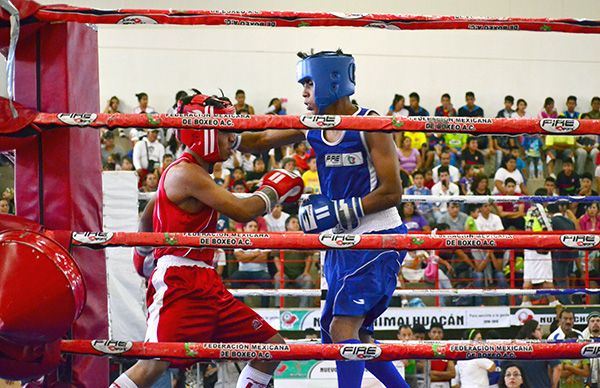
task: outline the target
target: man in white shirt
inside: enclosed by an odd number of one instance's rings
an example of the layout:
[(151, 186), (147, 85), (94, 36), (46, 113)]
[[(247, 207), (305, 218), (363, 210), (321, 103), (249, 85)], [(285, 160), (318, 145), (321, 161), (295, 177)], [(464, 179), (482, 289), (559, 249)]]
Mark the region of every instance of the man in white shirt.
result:
[(570, 338), (570, 334), (573, 332), (577, 334), (579, 340), (583, 338), (583, 337), (581, 332), (573, 328), (574, 324), (574, 313), (571, 311), (566, 309), (562, 309), (559, 315), (559, 327), (546, 338), (550, 341), (563, 340), (568, 337)]
[[(454, 183), (450, 182), (450, 175), (449, 170), (447, 166), (441, 166), (438, 170), (440, 180), (432, 186), (431, 192), (432, 196), (452, 196), (459, 195), (459, 187)], [(434, 220), (435, 219), (437, 223), (443, 215), (447, 212), (447, 202), (442, 202), (440, 203), (435, 203), (433, 209)]]
[(437, 166), (432, 169), (433, 181), (437, 183), (440, 179), (439, 174), (439, 169), (442, 167), (447, 167), (450, 175), (450, 181), (454, 183), (459, 182), (460, 178), (460, 172), (458, 168), (454, 166), (450, 165), (451, 157), (451, 152), (446, 148), (441, 154), (440, 159), (441, 165)]
[(285, 224), (286, 220), (291, 216), (287, 213), (282, 211), (282, 206), (278, 204), (273, 209), (270, 214), (268, 214), (263, 217), (267, 224), (267, 228), (269, 232), (282, 232), (286, 231)]
[(133, 149), (133, 165), (140, 175), (145, 172), (151, 172), (160, 167), (165, 153), (165, 148), (158, 140), (158, 136), (159, 128), (153, 128), (147, 132), (147, 136), (136, 143)]
[(452, 381), (452, 387), (471, 388), (489, 388), (489, 383), (488, 372), (496, 372), (496, 364), (492, 361), (486, 358), (481, 358), (479, 359), (465, 360), (457, 361), (455, 369), (456, 369), (456, 376)]

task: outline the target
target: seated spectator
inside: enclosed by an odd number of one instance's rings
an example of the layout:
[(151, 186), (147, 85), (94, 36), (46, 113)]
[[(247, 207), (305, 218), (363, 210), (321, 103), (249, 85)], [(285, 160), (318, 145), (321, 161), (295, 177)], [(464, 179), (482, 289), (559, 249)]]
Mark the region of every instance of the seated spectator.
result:
[[(458, 186), (450, 181), (450, 175), (448, 167), (442, 165), (438, 170), (440, 180), (432, 187), (431, 191), (433, 196), (457, 196), (460, 192)], [(434, 217), (437, 223), (442, 215), (447, 212), (447, 204), (443, 202), (434, 203), (433, 212)]]
[(500, 379), (498, 383), (498, 388), (530, 388), (526, 380), (523, 369), (517, 364), (506, 364), (501, 370), (501, 374)]
[(10, 214), (10, 208), (9, 201), (5, 199), (0, 199), (0, 214)]
[(240, 194), (247, 193), (248, 191), (247, 187), (244, 181), (242, 180), (237, 180), (235, 181), (231, 181), (230, 187), (230, 191), (234, 193)]
[[(560, 373), (560, 362), (556, 360), (525, 360), (521, 361), (509, 361), (501, 363), (503, 368), (509, 368), (509, 365), (516, 365), (521, 368), (524, 379), (528, 383), (530, 388), (539, 387), (543, 387), (552, 388), (559, 387)], [(538, 341), (543, 339), (542, 330), (538, 321), (532, 319), (525, 322), (519, 331), (516, 339), (533, 340)]]
[(244, 170), (240, 167), (236, 167), (231, 174), (229, 182), (230, 182), (229, 185), (230, 191), (236, 192), (233, 188), (235, 184), (241, 183), (243, 184), (245, 188), (244, 192), (248, 192), (247, 187), (245, 179), (246, 175)]
[[(417, 385), (417, 379), (416, 360), (413, 359), (409, 360), (400, 360), (394, 361), (394, 364), (398, 370), (398, 371), (404, 378), (407, 384), (412, 387)], [(415, 340), (412, 329), (409, 325), (401, 325), (398, 330), (396, 338), (400, 341), (406, 342)]]
[[(276, 272), (273, 278), (275, 279), (275, 288), (291, 288), (308, 289), (313, 288), (313, 279), (311, 273), (313, 263), (318, 260), (319, 252), (286, 250), (283, 253), (283, 274), (285, 286), (281, 283), (281, 264), (280, 260), (276, 259), (274, 261)], [(286, 218), (284, 230), (290, 232), (300, 232), (300, 224), (297, 216), (293, 215)], [(311, 307), (311, 298), (304, 296), (300, 298), (299, 307)]]
[(584, 135), (576, 137), (576, 147), (575, 151), (576, 157), (576, 172), (581, 176), (585, 171), (585, 169), (588, 159), (592, 159), (590, 160), (594, 163), (599, 152), (598, 147), (597, 141), (598, 137), (597, 135)]
[[(452, 289), (452, 285), (447, 275), (438, 266), (443, 265), (449, 272), (453, 270), (451, 265), (447, 261), (442, 259), (438, 256), (423, 250), (419, 251), (413, 251), (408, 254), (407, 255), (402, 265), (401, 274), (404, 280), (410, 283), (421, 283), (425, 282), (437, 284), (439, 289)], [(436, 274), (432, 277), (428, 277), (426, 268), (431, 265), (435, 268), (432, 272)], [(440, 305), (445, 306), (445, 298), (440, 298)]]
[(386, 116), (402, 116), (406, 117), (409, 116), (409, 112), (405, 105), (405, 100), (404, 96), (399, 94), (395, 94), (391, 105), (389, 107)]
[(526, 163), (528, 174), (528, 178), (533, 178), (538, 179), (542, 177), (543, 171), (543, 166), (541, 158), (542, 154), (543, 145), (541, 137), (538, 135), (525, 135), (523, 137), (522, 146), (524, 150), (526, 158)]
[(282, 211), (282, 204), (276, 204), (273, 208), (270, 213), (264, 216), (264, 218), (267, 224), (267, 230), (270, 232), (282, 232), (286, 231), (286, 226), (287, 220), (291, 215)]
[(496, 118), (512, 118), (513, 113), (515, 112), (513, 108), (514, 102), (514, 97), (510, 95), (506, 95), (504, 99), (504, 109), (500, 110), (497, 114)]
[[(430, 361), (430, 376), (431, 386), (433, 387), (435, 383), (441, 383), (436, 386), (442, 387), (444, 382), (448, 388), (451, 381), (456, 375), (455, 366), (454, 361), (450, 360), (435, 359)], [(429, 330), (428, 336), (431, 341), (444, 341), (444, 329), (442, 323), (432, 323)]]
[(522, 176), (525, 177), (526, 175), (526, 166), (525, 162), (521, 156), (521, 149), (520, 147), (515, 145), (510, 147), (510, 154), (515, 157), (516, 161), (516, 169), (521, 172)]
[(308, 170), (308, 166), (307, 162), (311, 155), (307, 150), (306, 142), (301, 142), (293, 144), (294, 151), (293, 158), (296, 162), (296, 166), (300, 173)]
[(412, 327), (413, 334), (414, 340), (419, 341), (423, 341), (427, 340), (428, 333), (426, 329), (423, 325), (419, 324), (414, 324)]
[(425, 154), (425, 168), (430, 169), (434, 165), (436, 165), (440, 163), (441, 156), (443, 149), (447, 148), (445, 143), (445, 139), (444, 134), (440, 133), (434, 133), (427, 136), (427, 150)]
[[(152, 107), (148, 105), (148, 97), (147, 93), (143, 92), (136, 94), (136, 97), (138, 101), (138, 106), (134, 108), (133, 113), (136, 114), (150, 114), (157, 113), (157, 111)], [(156, 131), (158, 132), (158, 128)]]
[(553, 177), (546, 177), (544, 184), (544, 189), (546, 190), (546, 194), (544, 195), (550, 196), (554, 196), (558, 195), (558, 191), (556, 185), (556, 179)]
[[(580, 359), (564, 360), (561, 360), (561, 372), (560, 387), (589, 387), (586, 383), (590, 375), (590, 360), (586, 359)], [(575, 333), (571, 333), (565, 337), (567, 339), (579, 339), (578, 335)]]
[(467, 194), (476, 195), (491, 195), (489, 187), (489, 180), (487, 176), (483, 174), (480, 174), (475, 177), (471, 186), (471, 192)]
[[(581, 264), (578, 259), (580, 254), (575, 250), (557, 250), (552, 252), (553, 263), (553, 273), (556, 286), (560, 288), (568, 288), (570, 278), (574, 265), (579, 269)], [(572, 211), (568, 209), (568, 202), (564, 203), (558, 202), (554, 202), (547, 205), (548, 214), (552, 225), (552, 230), (557, 231), (573, 231), (578, 229), (577, 220)], [(566, 295), (560, 295), (558, 298), (563, 305), (569, 304), (570, 298)]]
[(400, 136), (395, 138), (398, 148), (401, 148), (402, 144), (402, 139), (407, 138), (411, 139), (411, 148), (416, 148), (420, 153), (423, 161), (426, 156), (428, 148), (428, 142), (427, 135), (423, 132), (411, 131), (407, 131), (409, 132), (399, 133)]
[(119, 159), (119, 155), (115, 153), (109, 155), (106, 161), (107, 162), (103, 164), (103, 171), (113, 171), (120, 170)]
[(159, 177), (162, 176), (162, 175), (165, 170), (174, 160), (174, 158), (172, 154), (170, 154), (166, 153), (163, 157), (161, 165), (159, 169), (158, 168), (158, 173)]
[(231, 173), (228, 169), (224, 169), (221, 162), (218, 162), (213, 164), (213, 172), (210, 174), (214, 181), (218, 180), (221, 182), (221, 186), (226, 187), (226, 188), (230, 187), (230, 177)]
[(401, 205), (401, 209), (399, 209), (402, 220), (408, 231), (430, 232), (431, 229), (427, 221), (415, 208), (415, 203), (411, 202), (403, 202)]
[[(272, 279), (268, 271), (268, 266), (269, 250), (253, 249), (248, 250), (238, 249), (234, 249), (234, 256), (238, 263), (238, 270), (231, 275), (232, 287), (241, 289), (248, 288), (252, 288), (249, 286), (257, 286), (257, 288), (273, 288)], [(254, 233), (258, 232), (258, 222), (253, 220), (246, 223), (244, 227), (244, 232), (249, 233)], [(261, 296), (261, 307), (269, 307), (269, 296)]]
[(437, 166), (432, 169), (433, 180), (435, 183), (439, 182), (439, 171), (440, 167), (447, 167), (450, 175), (450, 181), (454, 183), (458, 183), (460, 179), (460, 171), (458, 168), (451, 164), (451, 154), (450, 149), (447, 148), (442, 151), (440, 160), (441, 164)]
[(476, 175), (476, 171), (475, 166), (468, 164), (464, 166), (464, 175), (458, 182), (460, 190), (462, 195), (466, 195), (470, 192), (470, 188), (473, 182)]
[(267, 108), (266, 114), (277, 115), (285, 115), (288, 113), (283, 105), (283, 104), (287, 102), (287, 98), (279, 99), (281, 98), (272, 98), (269, 103), (268, 110)]
[(404, 137), (401, 144), (401, 148), (397, 149), (399, 163), (400, 165), (400, 170), (410, 176), (417, 170), (421, 167), (422, 161), (420, 153), (418, 149), (412, 147), (412, 139), (408, 137)]
[(302, 177), (305, 187), (305, 192), (312, 194), (317, 194), (321, 193), (319, 177), (318, 176), (316, 158), (313, 156), (308, 159), (308, 170), (303, 173)]
[(516, 119), (528, 119), (533, 118), (531, 115), (526, 112), (526, 109), (528, 105), (525, 99), (518, 99), (517, 102), (517, 109), (512, 113), (511, 118)]
[(419, 105), (420, 101), (420, 97), (418, 93), (414, 92), (412, 92), (409, 96), (409, 106), (408, 108), (409, 116), (429, 116), (429, 112), (425, 109)]
[(469, 165), (476, 169), (476, 172), (483, 172), (483, 167), (485, 162), (483, 153), (478, 149), (478, 140), (475, 136), (470, 136), (467, 141), (467, 145), (462, 152), (461, 157), (461, 167), (464, 171), (466, 165)]
[(121, 171), (134, 171), (134, 166), (132, 160), (128, 157), (124, 156), (121, 160)]
[(599, 210), (600, 206), (599, 206), (598, 202), (594, 202), (587, 204), (586, 212), (579, 218), (579, 225), (581, 231), (593, 231), (600, 230), (600, 219)]
[(564, 118), (579, 119), (580, 115), (581, 115), (580, 112), (575, 111), (575, 109), (577, 105), (577, 97), (573, 95), (569, 95), (567, 99), (566, 104), (567, 110), (564, 111), (558, 116)]
[(463, 151), (467, 143), (469, 136), (463, 133), (445, 133), (444, 136), (444, 140), (448, 148), (451, 153), (451, 164), (453, 165), (458, 164), (458, 162), (461, 158), (462, 151)]
[[(498, 211), (498, 214), (501, 218), (505, 230), (509, 230), (511, 228), (518, 230), (524, 230), (525, 224), (524, 218), (525, 214), (525, 205), (520, 202), (499, 202), (496, 203)], [(514, 196), (519, 194), (515, 192), (516, 188), (516, 181), (512, 178), (507, 178), (504, 182), (505, 191), (502, 195)]]
[[(251, 115), (255, 115), (255, 111), (253, 107), (245, 102), (246, 96), (244, 90), (238, 89), (236, 92), (235, 97), (236, 103), (234, 106), (235, 109), (237, 114), (241, 114), (246, 113)], [(244, 112), (241, 111), (243, 110)]]
[[(579, 191), (577, 195), (582, 196), (598, 196), (598, 193), (592, 189), (593, 185), (593, 179), (592, 175), (588, 173), (585, 173), (580, 176), (580, 187)], [(579, 218), (585, 214), (589, 203), (584, 203), (580, 202), (571, 206), (575, 208), (575, 216)]]
[(248, 187), (251, 192), (255, 191), (260, 181), (266, 172), (266, 168), (265, 163), (262, 158), (256, 158), (253, 163), (253, 170), (246, 173), (246, 179), (247, 179), (246, 183)]
[(297, 175), (301, 175), (298, 169), (297, 168), (296, 161), (294, 158), (290, 157), (286, 157), (282, 159), (281, 164), (281, 168), (286, 170), (291, 173), (293, 173)]
[(558, 189), (560, 195), (577, 195), (580, 189), (580, 179), (577, 173), (574, 172), (573, 159), (567, 158), (563, 160), (562, 171), (558, 175), (556, 181), (556, 185)]
[(553, 118), (557, 118), (558, 114), (554, 106), (555, 104), (554, 99), (551, 97), (547, 97), (544, 102), (543, 110), (538, 114), (538, 119)]
[(254, 168), (254, 162), (257, 158), (256, 156), (250, 153), (243, 153), (239, 159), (239, 166), (243, 169), (245, 173), (252, 172)]
[(504, 161), (503, 165), (496, 173), (494, 177), (494, 189), (492, 190), (492, 194), (506, 194), (507, 191), (504, 184), (507, 178), (512, 178), (516, 183), (516, 188), (515, 193), (520, 194), (527, 194), (527, 191), (522, 173), (517, 169), (517, 160), (513, 155), (509, 155)]
[(424, 187), (428, 188), (430, 191), (431, 189), (435, 183), (435, 182), (433, 179), (433, 174), (432, 170), (427, 170), (425, 171), (424, 180)]
[[(431, 195), (431, 190), (424, 186), (425, 180), (423, 171), (419, 170), (413, 173), (413, 185), (409, 187), (405, 188), (405, 195)], [(431, 203), (425, 202), (416, 202), (415, 204), (418, 212), (429, 222), (433, 222), (432, 206)]]
[(440, 216), (437, 222), (441, 224), (447, 224), (450, 231), (463, 231), (468, 217), (465, 213), (460, 211), (460, 205), (455, 202), (449, 202), (447, 205), (447, 212)]
[(475, 94), (471, 91), (465, 92), (465, 98), (466, 104), (460, 108), (459, 108), (458, 112), (458, 116), (463, 117), (484, 117), (484, 113), (483, 109), (475, 104)]
[[(456, 361), (456, 376), (452, 381), (452, 387), (462, 387), (466, 388), (471, 387), (475, 388), (484, 387), (489, 387), (489, 382), (488, 373), (496, 372), (496, 366), (495, 362), (487, 358), (477, 358), (473, 359)], [(471, 329), (464, 332), (462, 339), (465, 341), (483, 341), (483, 336), (480, 330)]]
[(121, 113), (119, 109), (120, 109), (120, 101), (118, 97), (116, 96), (112, 96), (108, 101), (103, 113), (108, 114), (112, 114)]
[(449, 94), (448, 93), (444, 93), (441, 97), (441, 105), (436, 108), (435, 111), (435, 116), (438, 117), (452, 117), (457, 115), (456, 111), (453, 107), (451, 102), (451, 98)]
[(600, 97), (596, 96), (592, 98), (591, 103), (591, 111), (587, 112), (586, 114), (588, 119), (593, 119), (597, 120), (600, 119)]
[(156, 192), (156, 191), (158, 187), (158, 176), (157, 172), (153, 172), (147, 174), (144, 179), (143, 185), (140, 189), (141, 192)]
[(114, 139), (114, 135), (113, 131), (108, 131), (102, 136), (101, 156), (103, 165), (107, 164), (109, 155), (114, 153), (121, 157), (127, 153), (122, 149), (120, 145), (116, 145)]
[(496, 135), (492, 137), (492, 148), (496, 155), (496, 169), (500, 166), (505, 157), (509, 155), (511, 151), (511, 147), (518, 147), (516, 137), (505, 135)]
[(563, 340), (567, 338), (574, 338), (569, 336), (574, 333), (576, 339), (583, 339), (582, 333), (578, 330), (574, 328), (575, 319), (574, 318), (574, 312), (565, 308), (560, 312), (559, 317), (559, 327), (553, 332), (549, 335), (547, 339), (551, 341)]
[(477, 231), (477, 226), (475, 221), (479, 216), (481, 204), (466, 204), (465, 207), (465, 211), (468, 216), (465, 222), (463, 230), (473, 232)]

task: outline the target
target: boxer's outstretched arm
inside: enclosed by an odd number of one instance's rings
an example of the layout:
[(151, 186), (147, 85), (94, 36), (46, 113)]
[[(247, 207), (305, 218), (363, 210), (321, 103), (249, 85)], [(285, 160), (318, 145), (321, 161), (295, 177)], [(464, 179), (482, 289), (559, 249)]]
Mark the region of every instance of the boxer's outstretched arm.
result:
[(384, 210), (396, 206), (400, 203), (402, 194), (402, 185), (398, 160), (392, 134), (385, 133), (365, 132), (365, 137), (367, 144), (376, 173), (379, 182), (379, 186), (369, 194), (362, 198), (362, 205), (365, 214), (369, 214)]
[(291, 130), (269, 130), (253, 133), (244, 133), (241, 137), (241, 142), (238, 149), (242, 152), (260, 152), (267, 151), (273, 148), (281, 147), (290, 144), (296, 143), (305, 140), (305, 132), (302, 130), (289, 129)]

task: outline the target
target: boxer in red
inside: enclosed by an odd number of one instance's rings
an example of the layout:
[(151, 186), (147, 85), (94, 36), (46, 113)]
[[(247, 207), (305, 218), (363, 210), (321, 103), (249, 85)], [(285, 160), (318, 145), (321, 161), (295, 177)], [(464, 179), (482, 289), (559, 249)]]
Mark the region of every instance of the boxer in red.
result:
[[(215, 249), (194, 249), (183, 247), (162, 247), (154, 250), (157, 265), (150, 278), (147, 296), (148, 312), (146, 342), (241, 342), (284, 343), (283, 339), (274, 329), (249, 307), (234, 298), (224, 285), (212, 265)], [(265, 175), (261, 186), (250, 198), (240, 199), (215, 183), (208, 174), (213, 163), (226, 160), (239, 143), (239, 135), (209, 130), (178, 130), (179, 140), (188, 147), (188, 151), (166, 169), (160, 180), (155, 200), (150, 201), (142, 216), (141, 229), (157, 232), (185, 232), (208, 233), (215, 232), (219, 212), (239, 222), (245, 222), (270, 211), (277, 203), (298, 201), (303, 191), (302, 179), (284, 170), (274, 170)], [(140, 360), (133, 367), (117, 378), (111, 387), (149, 387), (169, 367), (185, 367), (195, 363), (179, 360)], [(227, 101), (199, 94), (180, 100), (179, 112), (201, 114), (236, 114), (233, 106)], [(237, 388), (267, 387), (278, 362), (252, 361), (242, 370), (237, 384)]]

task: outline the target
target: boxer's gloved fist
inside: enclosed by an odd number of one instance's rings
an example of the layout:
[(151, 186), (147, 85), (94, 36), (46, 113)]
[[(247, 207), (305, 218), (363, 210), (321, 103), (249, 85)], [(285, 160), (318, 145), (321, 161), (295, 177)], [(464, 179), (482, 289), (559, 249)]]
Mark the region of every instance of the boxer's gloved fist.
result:
[(147, 279), (149, 278), (156, 265), (156, 261), (154, 257), (153, 252), (154, 251), (152, 247), (145, 247), (137, 246), (133, 251), (133, 263), (137, 273), (141, 276)]
[(361, 198), (355, 197), (337, 200), (331, 200), (320, 194), (310, 195), (301, 205), (299, 211), (299, 218), (301, 227), (304, 232), (311, 233), (319, 233), (338, 226), (345, 230), (351, 230), (357, 227), (360, 222), (360, 218), (364, 216), (364, 212), (362, 206)]
[(284, 203), (292, 203), (299, 200), (304, 190), (304, 183), (301, 177), (286, 170), (280, 169), (276, 169), (265, 174), (259, 184), (259, 187), (254, 194), (260, 197), (265, 203), (267, 212), (269, 213), (276, 204)]

